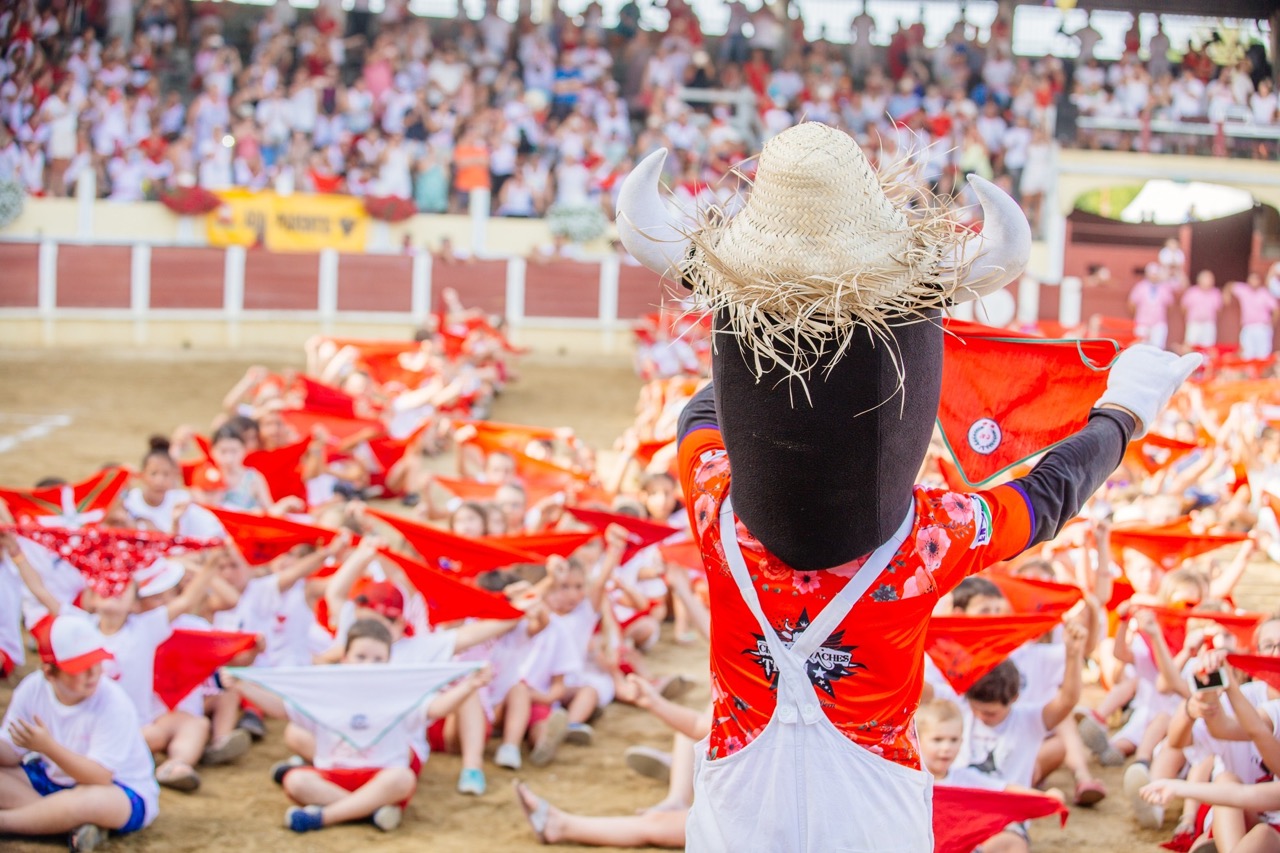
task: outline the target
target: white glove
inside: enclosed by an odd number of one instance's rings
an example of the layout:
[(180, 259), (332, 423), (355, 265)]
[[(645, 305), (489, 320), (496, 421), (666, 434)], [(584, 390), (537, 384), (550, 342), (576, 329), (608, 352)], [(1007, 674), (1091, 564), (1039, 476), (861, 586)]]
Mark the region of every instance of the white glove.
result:
[(1095, 405), (1111, 404), (1123, 407), (1139, 419), (1133, 439), (1144, 435), (1177, 389), (1203, 363), (1202, 355), (1194, 353), (1181, 356), (1146, 344), (1137, 344), (1123, 351), (1111, 367), (1106, 390)]

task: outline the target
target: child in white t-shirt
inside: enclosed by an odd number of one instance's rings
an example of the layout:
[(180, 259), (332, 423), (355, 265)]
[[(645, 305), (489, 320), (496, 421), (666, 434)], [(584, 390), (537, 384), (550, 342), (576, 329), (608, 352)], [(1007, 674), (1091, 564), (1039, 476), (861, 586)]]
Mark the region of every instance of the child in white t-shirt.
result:
[[(382, 543), (378, 537), (367, 535), (327, 583), (325, 599), (335, 636), (335, 646), (316, 658), (321, 663), (337, 661), (345, 644), (349, 627), (357, 620), (374, 619), (385, 625), (392, 635), (391, 660), (396, 663), (422, 664), (448, 661), (510, 632), (518, 620), (476, 619), (449, 628), (431, 627), (424, 598), (392, 560), (375, 558)], [(492, 729), (480, 693), (465, 696), (455, 710), (415, 736), (412, 744), (420, 763), (425, 763), (431, 750), (461, 755), (462, 765), (457, 784), (458, 793), (483, 796), (488, 786), (483, 770), (483, 752)], [(293, 726), (286, 729), (286, 740), (298, 755), (306, 757), (314, 747)]]
[[(29, 589), (54, 616), (80, 614), (96, 624), (112, 657), (103, 667), (108, 678), (118, 683), (133, 704), (145, 739), (152, 750), (169, 752), (169, 758), (155, 770), (159, 783), (186, 792), (197, 790), (200, 780), (194, 769), (208, 740), (209, 728), (206, 719), (183, 714), (158, 715), (154, 697), (154, 666), (156, 650), (171, 634), (173, 620), (197, 607), (202, 600), (214, 570), (212, 562), (206, 559), (184, 591), (164, 607), (144, 612), (135, 612), (138, 598), (138, 583), (131, 578), (118, 596), (102, 595), (91, 587), (86, 589), (82, 598), (84, 610), (59, 602), (45, 587), (39, 576), (10, 540), (9, 551)], [(142, 573), (163, 571), (171, 561), (162, 557), (138, 571)]]
[[(241, 679), (235, 682), (236, 689), (273, 715), (287, 716), (292, 724), (310, 731), (315, 743), (315, 767), (297, 767), (284, 774), (282, 781), (286, 793), (302, 806), (288, 808), (285, 818), (286, 826), (298, 833), (371, 817), (376, 827), (387, 832), (399, 826), (403, 808), (416, 790), (418, 759), (410, 745), (416, 733), (426, 727), (428, 720), (444, 717), (489, 679), (488, 668), (481, 668), (434, 696), (365, 750), (357, 750), (337, 733), (290, 709), (278, 695)], [(391, 659), (392, 635), (383, 622), (365, 618), (354, 623), (348, 631), (342, 664), (385, 664)]]
[(551, 621), (549, 609), (531, 608), (522, 627), (513, 632), (518, 648), (511, 650), (511, 660), (505, 663), (501, 681), (509, 687), (495, 701), (495, 719), (502, 729), (502, 742), (494, 756), (495, 764), (516, 771), (522, 766), (521, 744), (527, 740), (531, 746), (530, 761), (535, 766), (544, 766), (552, 760), (568, 732), (569, 717), (562, 705), (568, 694), (565, 678), (579, 668), (581, 652), (575, 649), (570, 623)]
[(1080, 698), (1083, 648), (1087, 633), (1083, 627), (1069, 622), (1064, 628), (1067, 663), (1062, 684), (1050, 702), (1039, 708), (1016, 706), (1021, 679), (1016, 667), (1011, 661), (1006, 660), (976, 682), (965, 695), (969, 711), (959, 763), (999, 779), (1008, 784), (1030, 788), (1055, 768), (1037, 765), (1037, 757), (1046, 733), (1069, 715)]
[(71, 849), (86, 850), (98, 845), (108, 830), (123, 834), (145, 828), (157, 817), (159, 796), (151, 754), (139, 732), (135, 710), (121, 687), (102, 676), (102, 662), (111, 659), (101, 635), (88, 620), (69, 614), (53, 620), (46, 653), (51, 662), (25, 677), (15, 690), (0, 729), (0, 835), (41, 836), (70, 832)]
[[(143, 729), (154, 749), (165, 749), (168, 755), (167, 764), (178, 761), (194, 768), (196, 756), (201, 764), (212, 765), (229, 763), (248, 751), (252, 739), (246, 731), (236, 728), (240, 709), (240, 698), (235, 692), (222, 690), (212, 676), (196, 687), (170, 711), (158, 695), (153, 695), (154, 719)], [(147, 572), (138, 574), (138, 611), (143, 613), (160, 608), (166, 608), (182, 595), (186, 569), (180, 562), (165, 560)], [(212, 625), (206, 618), (192, 613), (182, 613), (171, 622), (172, 628), (190, 631), (212, 631)], [(235, 601), (234, 591), (218, 577), (213, 577), (210, 584), (220, 598)], [(252, 649), (236, 658), (235, 665), (249, 665), (258, 652)], [(167, 748), (159, 744), (168, 739)], [(167, 787), (182, 787), (171, 783)]]
[[(945, 699), (935, 699), (921, 705), (915, 716), (921, 759), (925, 769), (933, 776), (936, 785), (949, 786), (1018, 793), (1041, 793), (1030, 788), (1008, 783), (999, 778), (969, 766), (957, 765), (957, 759), (962, 745), (964, 729), (964, 716), (957, 705)], [(983, 843), (982, 849), (1000, 850), (1004, 853), (1025, 853), (1029, 847), (1023, 824), (1012, 824)], [(1065, 800), (1063, 793), (1055, 788), (1046, 792), (1060, 801)]]
[(307, 603), (304, 581), (323, 567), (328, 561), (338, 558), (350, 546), (350, 537), (344, 530), (326, 546), (318, 548), (299, 546), (268, 563), (268, 573), (259, 576), (238, 553), (229, 548), (217, 555), (218, 574), (240, 595), (233, 607), (216, 612), (212, 621), (215, 629), (262, 634), (266, 647), (254, 662), (258, 666), (305, 665), (311, 663), (309, 634), (314, 615)]

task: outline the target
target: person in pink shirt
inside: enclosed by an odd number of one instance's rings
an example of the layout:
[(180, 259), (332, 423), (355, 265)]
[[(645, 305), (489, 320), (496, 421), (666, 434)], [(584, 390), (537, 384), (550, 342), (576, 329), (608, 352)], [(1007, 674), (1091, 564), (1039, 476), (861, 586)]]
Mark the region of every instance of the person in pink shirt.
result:
[(1241, 358), (1249, 360), (1265, 359), (1273, 353), (1273, 325), (1280, 303), (1263, 284), (1262, 277), (1257, 273), (1250, 273), (1245, 282), (1234, 282), (1228, 287), (1227, 300), (1234, 299), (1239, 304), (1241, 326), (1239, 336)]
[(1175, 301), (1175, 286), (1166, 276), (1160, 264), (1153, 262), (1146, 266), (1144, 277), (1136, 283), (1129, 295), (1129, 303), (1134, 312), (1135, 330), (1143, 342), (1162, 349), (1166, 347), (1168, 331), (1167, 318), (1168, 309)]
[(1186, 349), (1205, 348), (1213, 347), (1217, 340), (1217, 317), (1224, 303), (1222, 293), (1217, 289), (1214, 273), (1208, 269), (1199, 271), (1194, 286), (1183, 293), (1180, 301), (1184, 312), (1185, 328), (1183, 343)]

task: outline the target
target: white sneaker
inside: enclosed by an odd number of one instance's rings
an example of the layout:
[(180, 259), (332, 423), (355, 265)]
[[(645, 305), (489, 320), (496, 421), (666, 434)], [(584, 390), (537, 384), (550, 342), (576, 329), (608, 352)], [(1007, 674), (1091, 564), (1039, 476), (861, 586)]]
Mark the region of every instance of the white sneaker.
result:
[(494, 763), (498, 766), (513, 770), (519, 770), (522, 765), (522, 761), (520, 747), (514, 744), (502, 744), (498, 749), (494, 757)]
[(1132, 806), (1135, 818), (1140, 826), (1147, 829), (1158, 829), (1163, 825), (1164, 808), (1146, 802), (1140, 795), (1141, 789), (1151, 781), (1149, 768), (1143, 764), (1135, 762), (1126, 769), (1123, 779), (1124, 791)]
[(372, 816), (372, 823), (379, 829), (385, 832), (389, 832), (399, 827), (402, 821), (403, 811), (401, 807), (396, 805), (384, 805), (376, 810)]
[(569, 723), (565, 737), (565, 742), (571, 744), (579, 746), (590, 746), (593, 740), (594, 730), (588, 723), (578, 723)]
[(627, 748), (624, 754), (626, 765), (639, 774), (666, 784), (670, 781), (671, 767), (671, 754), (648, 746), (633, 746)]

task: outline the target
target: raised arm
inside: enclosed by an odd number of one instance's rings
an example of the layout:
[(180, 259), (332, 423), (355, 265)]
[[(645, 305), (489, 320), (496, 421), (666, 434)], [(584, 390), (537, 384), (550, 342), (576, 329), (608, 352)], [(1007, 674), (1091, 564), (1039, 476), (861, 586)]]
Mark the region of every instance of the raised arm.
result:
[(1056, 694), (1042, 709), (1042, 722), (1047, 730), (1052, 730), (1069, 715), (1079, 702), (1082, 689), (1082, 670), (1084, 654), (1084, 646), (1088, 631), (1082, 626), (1075, 623), (1064, 623), (1066, 665), (1063, 680)]
[(16, 566), (20, 577), (28, 589), (40, 604), (54, 617), (58, 616), (61, 609), (61, 603), (48, 589), (37, 570), (32, 566), (19, 546), (15, 536), (11, 534), (4, 534), (0, 539), (0, 543)]

